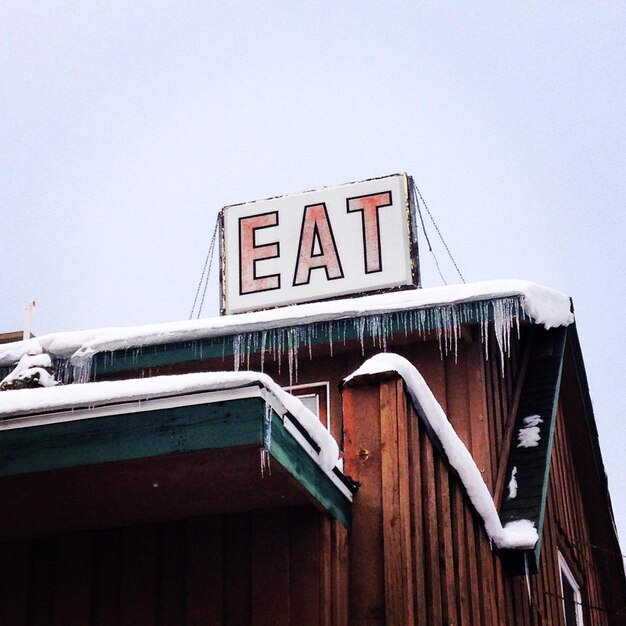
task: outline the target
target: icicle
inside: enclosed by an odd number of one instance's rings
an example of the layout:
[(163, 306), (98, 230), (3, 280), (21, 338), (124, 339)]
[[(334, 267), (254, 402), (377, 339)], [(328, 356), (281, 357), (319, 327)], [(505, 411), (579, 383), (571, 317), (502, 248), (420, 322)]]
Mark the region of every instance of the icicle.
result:
[(251, 344), (251, 340), (252, 338), (250, 333), (247, 333), (245, 339), (245, 356), (246, 370), (250, 370), (250, 360)]
[(297, 380), (298, 351), (299, 339), (298, 329), (293, 327), (287, 330), (287, 348), (289, 379), (289, 385), (292, 386), (294, 382), (294, 372), (296, 382)]
[(72, 377), (73, 383), (83, 384), (89, 382), (91, 375), (93, 359), (94, 353), (77, 356), (73, 356), (71, 360), (72, 370)]
[(527, 590), (528, 597), (530, 605), (532, 606), (532, 600), (530, 582), (529, 568), (528, 559), (528, 552), (524, 551), (525, 578)]
[(261, 339), (260, 360), (261, 358), (260, 367), (262, 373), (264, 370), (264, 364), (265, 352), (266, 346), (267, 334), (265, 330), (264, 329), (261, 333)]
[(235, 372), (239, 371), (240, 359), (240, 349), (241, 335), (235, 335), (232, 340), (233, 346), (233, 368)]
[(333, 356), (333, 323), (332, 321), (328, 321), (326, 331), (327, 329), (329, 345), (331, 359)]
[(270, 452), (272, 440), (272, 407), (266, 400), (265, 405), (265, 410), (263, 426), (263, 445), (261, 449), (261, 474), (263, 478), (266, 471), (271, 477), (270, 456)]

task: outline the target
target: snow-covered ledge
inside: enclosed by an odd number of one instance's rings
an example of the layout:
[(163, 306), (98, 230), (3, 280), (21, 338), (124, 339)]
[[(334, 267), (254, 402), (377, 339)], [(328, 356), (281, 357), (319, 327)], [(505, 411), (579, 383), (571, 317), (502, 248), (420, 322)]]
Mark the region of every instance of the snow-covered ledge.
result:
[[(490, 302), (505, 298), (520, 298), (521, 312), (534, 322), (547, 328), (570, 325), (574, 320), (569, 297), (556, 290), (523, 280), (493, 280), (459, 285), (399, 291), (353, 298), (286, 306), (268, 310), (196, 320), (142, 326), (111, 328), (56, 333), (40, 336), (26, 341), (14, 342), (0, 346), (0, 366), (15, 365), (24, 354), (40, 354), (44, 352), (60, 357), (78, 360), (97, 353), (184, 341), (193, 341), (216, 337), (294, 327), (316, 323), (383, 315), (394, 312), (450, 307), (475, 302)], [(500, 320), (503, 326), (509, 327), (512, 320)]]
[(390, 353), (381, 353), (367, 360), (353, 373), (343, 381), (347, 382), (356, 377), (387, 372), (396, 372), (403, 378), (410, 396), (416, 408), (419, 408), (442, 445), (449, 462), (458, 474), (474, 507), (482, 518), (488, 535), (498, 548), (531, 550), (538, 540), (538, 532), (530, 520), (519, 520), (502, 525), (492, 496), (472, 456), (450, 423), (445, 413), (419, 371), (404, 357)]
[(337, 464), (339, 453), (336, 441), (315, 415), (297, 398), (288, 393), (266, 374), (251, 371), (241, 372), (222, 372), (207, 372), (115, 381), (109, 381), (43, 388), (13, 390), (0, 392), (0, 429), (12, 427), (12, 422), (25, 416), (66, 410), (73, 411), (124, 402), (141, 402), (146, 400), (204, 392), (231, 390), (258, 384), (279, 402), (271, 404), (281, 415), (288, 412), (304, 427), (312, 439), (319, 447), (320, 466), (328, 472)]

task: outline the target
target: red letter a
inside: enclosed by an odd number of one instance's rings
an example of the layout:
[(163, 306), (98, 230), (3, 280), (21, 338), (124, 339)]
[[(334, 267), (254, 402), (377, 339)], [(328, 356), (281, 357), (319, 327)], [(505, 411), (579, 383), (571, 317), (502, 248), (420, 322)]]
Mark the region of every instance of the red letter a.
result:
[(327, 280), (343, 278), (343, 273), (325, 203), (305, 206), (301, 231), (293, 286), (309, 284), (311, 270), (324, 267)]

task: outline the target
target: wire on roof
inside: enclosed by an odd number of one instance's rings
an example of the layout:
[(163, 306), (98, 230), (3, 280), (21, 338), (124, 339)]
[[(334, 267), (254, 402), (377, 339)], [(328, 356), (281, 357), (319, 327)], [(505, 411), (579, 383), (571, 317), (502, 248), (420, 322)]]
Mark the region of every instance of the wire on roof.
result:
[(447, 244), (418, 187), (413, 178), (412, 180), (412, 191), (422, 226), (423, 231), (430, 251), (433, 255), (438, 272), (444, 283), (447, 284), (440, 269), (438, 261), (433, 250), (426, 231), (420, 207), (420, 199), (427, 213), (456, 271), (464, 284), (467, 283), (457, 264)]
[[(189, 317), (190, 321), (193, 317), (200, 292), (202, 288), (202, 297), (197, 312), (196, 319), (199, 319), (204, 303), (207, 289), (213, 261), (216, 241), (219, 228), (219, 214), (216, 219), (214, 228), (207, 255), (205, 259), (203, 268)], [(204, 281), (204, 289), (202, 287)]]

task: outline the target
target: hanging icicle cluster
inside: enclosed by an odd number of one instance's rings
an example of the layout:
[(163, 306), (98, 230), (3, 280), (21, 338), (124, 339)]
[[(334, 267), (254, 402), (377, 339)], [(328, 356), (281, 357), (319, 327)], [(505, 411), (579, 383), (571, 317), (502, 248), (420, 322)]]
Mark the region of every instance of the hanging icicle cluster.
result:
[(374, 347), (386, 352), (388, 342), (394, 334), (417, 334), (420, 338), (429, 332), (436, 332), (442, 357), (454, 352), (456, 362), (461, 326), (478, 322), (487, 359), (488, 357), (489, 322), (493, 322), (495, 338), (498, 346), (502, 370), (504, 375), (504, 358), (509, 353), (511, 332), (515, 326), (519, 337), (519, 321), (525, 316), (520, 297), (509, 297), (495, 300), (446, 305), (430, 308), (382, 313), (340, 320), (330, 320), (301, 326), (264, 330), (238, 334), (232, 337), (234, 370), (249, 369), (250, 354), (260, 353), (262, 371), (267, 353), (280, 366), (286, 354), (288, 366), (290, 385), (297, 379), (299, 353), (301, 349), (308, 349), (308, 357), (312, 359), (312, 344), (327, 343), (332, 357), (334, 344), (356, 339), (360, 343), (361, 353), (365, 354), (366, 343), (368, 339)]
[[(252, 355), (259, 354), (261, 372), (269, 359), (277, 364), (280, 373), (282, 363), (286, 360), (291, 386), (298, 378), (298, 363), (304, 352), (312, 360), (313, 345), (328, 345), (331, 357), (335, 345), (357, 340), (364, 355), (368, 345), (385, 352), (392, 336), (401, 334), (405, 336), (416, 335), (421, 338), (430, 333), (436, 333), (442, 357), (452, 353), (456, 356), (462, 325), (478, 324), (486, 358), (489, 353), (489, 328), (492, 323), (503, 372), (505, 357), (509, 354), (511, 333), (515, 328), (519, 337), (520, 321), (526, 317), (522, 295), (487, 300), (453, 303), (424, 308), (368, 314), (342, 319), (330, 319), (294, 326), (251, 330), (247, 332), (206, 338), (177, 344), (177, 348), (188, 350), (191, 355), (189, 359), (215, 358), (218, 345), (223, 359), (233, 354), (233, 370), (249, 369)], [(116, 356), (137, 366), (145, 356), (165, 350), (164, 346), (151, 345), (130, 348), (125, 351), (94, 353), (77, 351), (69, 360), (59, 360), (56, 366), (56, 377), (64, 382), (84, 383), (95, 378), (97, 362), (105, 371), (114, 364)]]

